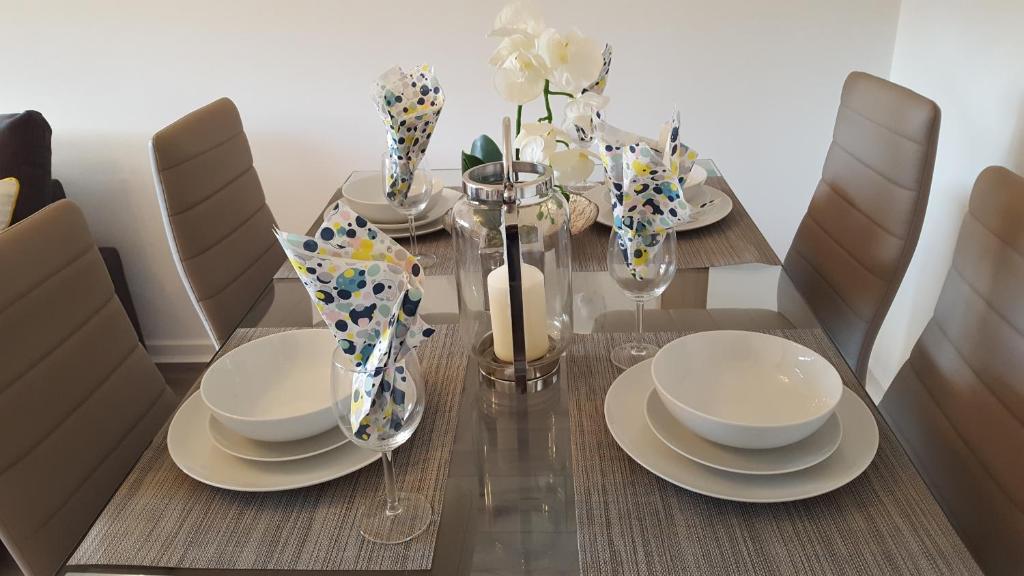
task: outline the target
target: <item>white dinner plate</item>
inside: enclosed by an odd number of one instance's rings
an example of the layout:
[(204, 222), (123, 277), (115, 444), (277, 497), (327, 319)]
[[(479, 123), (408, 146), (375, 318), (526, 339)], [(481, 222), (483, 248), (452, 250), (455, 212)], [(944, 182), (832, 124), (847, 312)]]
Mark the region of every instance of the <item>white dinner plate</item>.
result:
[[(374, 224), (378, 229), (385, 234), (394, 239), (408, 238), (410, 235), (409, 228), (407, 224), (392, 227)], [(443, 229), (443, 219), (439, 219), (423, 224), (417, 222), (416, 227), (417, 238)]]
[(374, 462), (379, 458), (379, 453), (361, 448), (350, 442), (336, 448), (311, 457), (283, 462), (263, 462), (239, 458), (221, 450), (212, 440), (206, 427), (211, 414), (199, 394), (193, 394), (177, 411), (169, 427), (167, 439), (168, 449), (172, 459), (183, 472), (202, 483), (230, 490), (252, 492), (264, 492), (294, 489), (318, 484), (349, 474)]
[(208, 432), (213, 443), (226, 452), (238, 457), (251, 460), (273, 462), (295, 460), (316, 455), (335, 448), (349, 440), (337, 425), (322, 433), (312, 437), (283, 442), (268, 442), (251, 439), (234, 432), (212, 416), (208, 421)]
[[(684, 193), (687, 200), (693, 207), (693, 220), (676, 225), (675, 230), (679, 232), (701, 228), (715, 223), (726, 217), (733, 210), (733, 203), (730, 197), (722, 191), (707, 185), (703, 185), (693, 188), (686, 188)], [(597, 222), (610, 227), (614, 224), (608, 189), (604, 186), (597, 186), (585, 194), (600, 207)]]
[(616, 379), (606, 395), (605, 404), (606, 423), (614, 439), (629, 456), (652, 473), (671, 483), (700, 494), (728, 500), (759, 503), (783, 502), (809, 498), (837, 489), (857, 477), (872, 462), (878, 446), (878, 428), (870, 411), (852, 390), (844, 389), (837, 411), (843, 424), (841, 443), (833, 454), (815, 466), (787, 474), (763, 475), (739, 474), (709, 467), (682, 456), (662, 442), (647, 423), (644, 414), (644, 403), (654, 384), (650, 375), (651, 363), (649, 359), (627, 370)]
[[(440, 199), (428, 211), (416, 219), (416, 226), (417, 236), (428, 234), (443, 229), (444, 216), (451, 210), (460, 197), (460, 193), (456, 190), (445, 188), (439, 193)], [(371, 222), (376, 228), (393, 238), (405, 238), (409, 236), (408, 223), (396, 224), (380, 224)]]
[(732, 472), (747, 474), (778, 474), (798, 471), (819, 463), (832, 454), (839, 446), (842, 436), (842, 427), (840, 417), (835, 413), (815, 432), (799, 442), (775, 449), (742, 449), (715, 443), (698, 435), (674, 418), (665, 406), (656, 391), (652, 389), (645, 402), (645, 414), (652, 431), (669, 447), (687, 457), (710, 467)]

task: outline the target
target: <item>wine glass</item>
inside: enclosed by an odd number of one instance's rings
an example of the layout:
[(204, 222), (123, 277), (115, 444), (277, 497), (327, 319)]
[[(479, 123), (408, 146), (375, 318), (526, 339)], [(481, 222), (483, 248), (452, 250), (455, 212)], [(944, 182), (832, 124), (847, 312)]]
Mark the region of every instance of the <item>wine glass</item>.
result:
[(676, 237), (673, 228), (668, 231), (644, 268), (643, 279), (637, 279), (630, 270), (625, 259), (625, 246), (617, 231), (613, 228), (608, 244), (607, 257), (609, 272), (617, 284), (636, 305), (636, 322), (638, 339), (612, 348), (611, 356), (612, 364), (621, 369), (626, 369), (655, 355), (658, 347), (642, 342), (644, 307), (645, 302), (662, 294), (674, 278), (676, 271)]
[(433, 175), (425, 159), (421, 159), (415, 171), (412, 175), (408, 192), (404, 198), (392, 197), (387, 194), (387, 174), (400, 174), (408, 170), (408, 166), (393, 166), (397, 162), (390, 154), (385, 153), (382, 158), (385, 192), (385, 197), (392, 206), (407, 217), (411, 241), (411, 253), (418, 261), (421, 267), (425, 269), (434, 266), (438, 260), (434, 254), (419, 254), (416, 231), (415, 218), (423, 212), (427, 205), (433, 192)]
[[(374, 370), (353, 367), (352, 356), (337, 348), (332, 356), (331, 379), (332, 405), (342, 431), (356, 445), (381, 453), (384, 470), (384, 494), (376, 495), (366, 502), (357, 515), (357, 525), (362, 535), (372, 541), (391, 544), (410, 540), (425, 530), (431, 518), (431, 506), (422, 495), (397, 491), (392, 451), (409, 439), (421, 421), (425, 404), (425, 391), (424, 382), (415, 353), (411, 352), (394, 369), (395, 381), (383, 387), (389, 390), (372, 398), (364, 394), (374, 382)], [(391, 403), (391, 412), (386, 425), (372, 433), (367, 433), (361, 408), (370, 406), (370, 421), (384, 412), (384, 402)], [(401, 390), (401, 395), (392, 394), (396, 389)]]

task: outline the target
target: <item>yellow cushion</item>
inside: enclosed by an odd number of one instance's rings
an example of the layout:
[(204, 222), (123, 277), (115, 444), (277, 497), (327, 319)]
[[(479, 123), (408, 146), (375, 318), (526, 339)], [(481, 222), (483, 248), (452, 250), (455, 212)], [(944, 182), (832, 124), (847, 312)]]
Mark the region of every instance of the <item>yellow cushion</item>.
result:
[(17, 198), (19, 193), (20, 187), (19, 181), (15, 177), (11, 177), (0, 180), (0, 232), (8, 227), (11, 223)]

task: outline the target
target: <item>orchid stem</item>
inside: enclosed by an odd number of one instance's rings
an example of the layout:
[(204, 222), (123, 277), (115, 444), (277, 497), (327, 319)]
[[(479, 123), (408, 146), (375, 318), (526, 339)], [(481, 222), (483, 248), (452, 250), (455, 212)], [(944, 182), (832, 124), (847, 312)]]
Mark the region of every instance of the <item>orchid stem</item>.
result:
[(539, 118), (538, 122), (545, 122), (551, 123), (553, 120), (553, 115), (550, 100), (550, 80), (545, 80), (543, 92), (546, 112), (546, 116)]
[[(523, 105), (517, 105), (516, 114), (515, 135), (514, 133), (513, 140), (517, 139), (521, 129), (522, 117)], [(519, 151), (517, 148), (515, 151), (515, 159), (519, 161)]]

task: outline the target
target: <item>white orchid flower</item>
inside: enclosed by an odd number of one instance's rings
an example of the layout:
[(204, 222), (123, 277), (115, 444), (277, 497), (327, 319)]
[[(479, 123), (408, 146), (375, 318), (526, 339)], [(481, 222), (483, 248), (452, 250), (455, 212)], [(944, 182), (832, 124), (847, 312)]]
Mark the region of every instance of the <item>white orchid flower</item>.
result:
[(550, 156), (556, 151), (559, 140), (565, 141), (569, 137), (562, 130), (548, 123), (526, 123), (521, 126), (520, 131), (514, 142), (514, 147), (520, 151), (520, 160), (548, 164)]
[(519, 34), (505, 37), (490, 59), (490, 63), (497, 67), (494, 77), (495, 88), (504, 99), (519, 106), (535, 99), (541, 95), (548, 72), (545, 62), (536, 51), (535, 41), (531, 38)]
[(564, 111), (564, 118), (563, 129), (572, 136), (576, 142), (582, 144), (587, 144), (593, 140), (593, 124), (595, 116), (599, 117), (599, 112), (606, 107), (610, 99), (606, 96), (593, 92), (588, 92), (567, 101)]
[(580, 148), (570, 148), (553, 151), (550, 155), (549, 162), (554, 170), (556, 183), (565, 186), (574, 185), (586, 181), (593, 172), (597, 155), (590, 151)]
[(506, 37), (514, 35), (524, 35), (532, 37), (538, 36), (544, 29), (543, 22), (534, 6), (530, 3), (514, 2), (504, 6), (496, 17), (491, 31), (487, 36), (494, 37)]
[(603, 54), (601, 46), (575, 29), (563, 35), (554, 29), (547, 29), (538, 37), (537, 46), (549, 69), (551, 82), (555, 90), (578, 94), (597, 79), (603, 66)]

